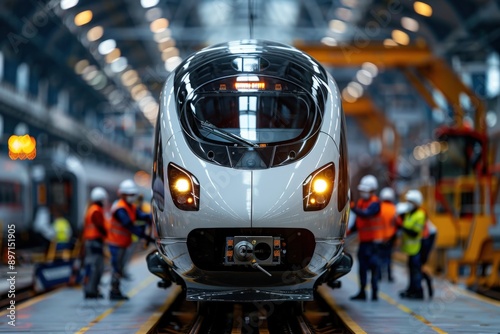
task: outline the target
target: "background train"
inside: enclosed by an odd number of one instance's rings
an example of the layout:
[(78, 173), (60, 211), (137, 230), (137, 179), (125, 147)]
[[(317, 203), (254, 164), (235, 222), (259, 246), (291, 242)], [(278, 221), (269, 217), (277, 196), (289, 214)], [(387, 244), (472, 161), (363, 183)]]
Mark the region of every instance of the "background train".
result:
[[(0, 155), (1, 172), (0, 177), (0, 219), (5, 236), (7, 224), (15, 224), (18, 237), (17, 248), (37, 248), (40, 244), (40, 236), (34, 232), (34, 220), (40, 207), (46, 208), (50, 213), (52, 219), (56, 211), (67, 219), (71, 224), (75, 238), (79, 233), (83, 225), (83, 219), (91, 188), (98, 186), (104, 187), (108, 191), (110, 203), (117, 197), (118, 184), (125, 179), (134, 177), (134, 173), (129, 171), (115, 168), (110, 168), (92, 161), (87, 161), (71, 153), (63, 146), (57, 146), (40, 154), (33, 161), (23, 160), (10, 160), (6, 155)], [(151, 193), (143, 188), (146, 196)]]
[(162, 93), (155, 137), (153, 176), (153, 217), (156, 228), (158, 251), (147, 257), (150, 271), (164, 279), (164, 287), (171, 281), (184, 285), (187, 299), (201, 301), (311, 300), (318, 283), (331, 282), (350, 271), (352, 260), (343, 250), (349, 203), (349, 181), (345, 132), (345, 119), (337, 86), (332, 77), (311, 57), (287, 45), (263, 41), (247, 40), (222, 44), (207, 48), (189, 57), (168, 77)]

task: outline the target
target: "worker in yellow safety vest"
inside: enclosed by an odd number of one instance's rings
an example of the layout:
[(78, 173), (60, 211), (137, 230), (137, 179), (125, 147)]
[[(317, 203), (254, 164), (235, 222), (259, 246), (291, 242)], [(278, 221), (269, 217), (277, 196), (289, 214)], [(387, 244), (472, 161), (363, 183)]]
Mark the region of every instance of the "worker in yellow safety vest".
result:
[(401, 227), (402, 231), (402, 235), (401, 248), (402, 252), (408, 255), (409, 285), (405, 291), (400, 292), (400, 296), (403, 298), (414, 299), (423, 299), (423, 292), (421, 282), (422, 277), (421, 266), (420, 252), (423, 232), (426, 221), (426, 215), (424, 210), (420, 208), (423, 201), (422, 193), (419, 190), (413, 189), (407, 192), (405, 196), (407, 203), (408, 212), (404, 216)]
[(58, 209), (54, 209), (54, 214), (55, 218), (52, 225), (54, 230), (55, 234), (56, 250), (68, 249), (72, 247), (71, 240), (72, 234), (72, 230), (70, 222), (66, 219)]

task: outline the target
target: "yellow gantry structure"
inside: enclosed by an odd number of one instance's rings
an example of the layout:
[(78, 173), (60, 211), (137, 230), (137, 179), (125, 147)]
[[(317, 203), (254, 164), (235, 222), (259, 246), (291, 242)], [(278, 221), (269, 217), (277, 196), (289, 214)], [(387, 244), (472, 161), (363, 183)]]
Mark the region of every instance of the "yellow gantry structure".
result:
[[(441, 92), (446, 98), (454, 113), (454, 119), (457, 127), (463, 126), (463, 118), (464, 112), (460, 103), (460, 99), (463, 94), (468, 96), (475, 111), (474, 125), (476, 130), (482, 133), (486, 132), (485, 119), (485, 107), (483, 103), (472, 90), (468, 88), (444, 60), (434, 54), (426, 45), (390, 46), (365, 42), (333, 46), (295, 43), (296, 47), (309, 54), (325, 66), (338, 67), (361, 67), (362, 63), (370, 62), (381, 68), (395, 68), (404, 72), (410, 82), (416, 90), (429, 105), (433, 109), (437, 107), (428, 88), (429, 84)], [(378, 114), (373, 103), (369, 103), (363, 98), (351, 103), (344, 101), (344, 107), (347, 115), (359, 118), (365, 118), (372, 113), (376, 113), (378, 117), (371, 117), (370, 123), (375, 130), (369, 130), (362, 126), (368, 137), (378, 136), (388, 122), (382, 113)]]

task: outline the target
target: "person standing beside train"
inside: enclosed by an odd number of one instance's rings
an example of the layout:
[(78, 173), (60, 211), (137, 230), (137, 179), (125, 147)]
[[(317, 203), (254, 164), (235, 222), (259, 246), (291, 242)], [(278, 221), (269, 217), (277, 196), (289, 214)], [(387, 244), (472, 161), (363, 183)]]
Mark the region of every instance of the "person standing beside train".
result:
[(84, 264), (85, 268), (84, 289), (84, 296), (86, 299), (91, 298), (104, 298), (99, 289), (99, 285), (104, 269), (104, 241), (106, 237), (106, 215), (105, 208), (108, 197), (106, 190), (101, 187), (96, 187), (92, 189), (90, 196), (90, 202), (85, 215), (83, 234), (83, 238), (85, 246), (85, 253)]
[(356, 218), (354, 226), (350, 232), (357, 231), (358, 235), (359, 243), (358, 253), (360, 289), (359, 293), (351, 297), (351, 300), (366, 300), (366, 295), (365, 288), (367, 284), (367, 279), (368, 271), (371, 271), (371, 278), (372, 300), (378, 300), (378, 284), (380, 265), (380, 254), (382, 245), (384, 238), (384, 227), (380, 209), (380, 201), (376, 194), (378, 187), (378, 180), (372, 175), (366, 175), (361, 180), (358, 189), (361, 197), (356, 204), (351, 210), (356, 214)]
[(382, 279), (383, 271), (387, 270), (387, 277), (389, 282), (393, 282), (392, 271), (392, 254), (393, 248), (397, 235), (397, 224), (396, 203), (395, 205), (396, 197), (394, 190), (389, 187), (385, 187), (380, 191), (381, 209), (381, 215), (384, 222), (384, 241), (382, 248), (380, 263), (381, 263), (380, 272), (380, 277)]
[(402, 235), (401, 248), (402, 252), (408, 255), (409, 284), (408, 289), (400, 293), (400, 297), (411, 299), (423, 299), (423, 292), (421, 283), (422, 277), (420, 252), (421, 248), (422, 236), (426, 221), (426, 215), (423, 209), (420, 208), (423, 202), (423, 195), (419, 190), (413, 189), (407, 192), (404, 199), (407, 201), (408, 211), (404, 216), (401, 227), (402, 231)]
[(423, 281), (426, 282), (429, 298), (433, 298), (433, 290), (432, 277), (430, 271), (426, 270), (425, 265), (434, 246), (437, 233), (437, 228), (428, 217), (427, 217), (422, 237), (420, 254), (421, 270)]
[(125, 257), (127, 249), (132, 244), (132, 233), (150, 242), (155, 241), (151, 237), (145, 234), (143, 229), (133, 224), (137, 220), (142, 220), (150, 223), (152, 220), (151, 214), (145, 214), (136, 207), (135, 202), (138, 192), (138, 188), (133, 180), (127, 179), (120, 183), (118, 191), (119, 199), (113, 205), (111, 209), (111, 221), (109, 225), (107, 241), (111, 257), (112, 271), (111, 290), (109, 296), (111, 300), (128, 300), (127, 296), (123, 295), (120, 289), (120, 281), (124, 276)]

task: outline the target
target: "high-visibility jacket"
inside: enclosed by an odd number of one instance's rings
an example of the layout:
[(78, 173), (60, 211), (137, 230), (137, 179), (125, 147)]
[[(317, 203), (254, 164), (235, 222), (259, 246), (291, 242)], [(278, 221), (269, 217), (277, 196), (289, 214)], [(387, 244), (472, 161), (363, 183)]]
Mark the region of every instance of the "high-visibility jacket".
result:
[(107, 241), (110, 245), (126, 248), (131, 245), (132, 239), (132, 232), (128, 229), (124, 227), (122, 223), (115, 218), (115, 212), (120, 209), (125, 209), (131, 221), (134, 222), (136, 219), (136, 209), (135, 205), (126, 203), (122, 198), (114, 203), (111, 209), (111, 219), (108, 230)]
[[(105, 229), (106, 224), (105, 220), (105, 216), (103, 207), (97, 204), (93, 203), (88, 208), (85, 216), (83, 236), (84, 240), (95, 240), (97, 239), (104, 240), (106, 236), (102, 231)], [(92, 217), (96, 217), (97, 219), (93, 221)]]
[(407, 213), (404, 217), (402, 225), (403, 228), (416, 232), (417, 234), (414, 238), (407, 233), (403, 233), (402, 239), (401, 248), (403, 252), (409, 255), (416, 255), (420, 251), (421, 245), (421, 241), (424, 228), (426, 221), (426, 214), (422, 209), (418, 209), (413, 212)]
[(72, 235), (72, 231), (71, 226), (69, 222), (66, 218), (62, 217), (60, 217), (55, 219), (53, 223), (53, 227), (55, 232), (55, 238), (57, 243), (68, 243), (70, 240)]
[[(360, 242), (382, 242), (384, 239), (384, 223), (380, 212), (371, 217), (360, 217), (359, 214), (356, 218), (356, 226), (358, 233), (358, 237)], [(357, 209), (365, 210), (373, 203), (379, 201), (378, 196), (373, 195), (367, 200), (359, 199), (356, 205)]]
[(384, 222), (384, 240), (386, 241), (393, 237), (396, 232), (397, 227), (396, 224), (397, 220), (396, 207), (394, 203), (387, 201), (381, 201), (381, 208), (380, 212), (382, 219)]

